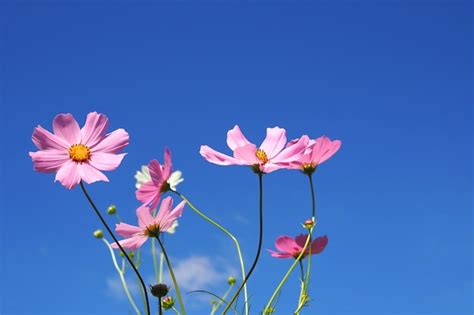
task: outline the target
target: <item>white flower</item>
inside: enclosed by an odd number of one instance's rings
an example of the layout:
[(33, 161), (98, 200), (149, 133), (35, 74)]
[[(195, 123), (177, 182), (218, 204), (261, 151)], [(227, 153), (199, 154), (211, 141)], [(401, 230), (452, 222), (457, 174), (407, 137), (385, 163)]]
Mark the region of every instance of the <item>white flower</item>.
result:
[(143, 184), (152, 180), (151, 177), (148, 167), (145, 165), (144, 164), (141, 168), (141, 171), (137, 171), (135, 175), (136, 183), (136, 189), (139, 189)]
[(185, 180), (182, 177), (182, 172), (178, 170), (172, 173), (167, 181), (169, 185), (171, 190), (176, 191), (176, 186)]

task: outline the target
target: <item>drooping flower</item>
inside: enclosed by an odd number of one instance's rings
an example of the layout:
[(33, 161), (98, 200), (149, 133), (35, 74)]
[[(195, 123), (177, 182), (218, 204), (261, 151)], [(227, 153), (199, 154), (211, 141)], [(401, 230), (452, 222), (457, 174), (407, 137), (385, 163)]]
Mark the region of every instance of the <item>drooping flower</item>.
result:
[[(164, 155), (164, 163), (162, 166), (157, 160), (153, 160), (146, 166), (151, 179), (141, 184), (136, 192), (136, 198), (143, 203), (143, 205), (151, 209), (155, 209), (159, 202), (162, 194), (170, 190), (176, 190), (176, 186), (183, 181), (180, 171), (172, 172), (172, 168), (171, 153), (169, 148), (165, 148)], [(139, 175), (139, 177), (147, 179), (146, 171)]]
[[(341, 145), (341, 140), (332, 140), (326, 136), (322, 136), (318, 138), (313, 140), (309, 140), (304, 154), (290, 163), (290, 168), (302, 170), (304, 172), (308, 174), (312, 174), (316, 169), (318, 165), (324, 162), (333, 156), (339, 149)], [(295, 139), (288, 143), (291, 145), (298, 142), (301, 138), (299, 139)], [(309, 137), (304, 135), (303, 137)]]
[[(155, 217), (146, 206), (142, 206), (137, 209), (138, 226), (122, 223), (117, 224), (115, 231), (126, 239), (119, 241), (120, 245), (124, 248), (134, 250), (138, 248), (150, 237), (157, 237), (160, 233), (167, 232), (172, 227), (177, 218), (181, 216), (185, 205), (184, 201), (180, 202), (173, 210), (173, 200), (171, 197), (164, 198)], [(113, 242), (112, 247), (114, 248), (118, 248), (117, 244)]]
[[(281, 258), (297, 258), (303, 250), (308, 235), (301, 234), (292, 239), (290, 236), (279, 236), (275, 242), (275, 246), (279, 251), (268, 250), (270, 251), (272, 257)], [(311, 254), (318, 254), (322, 252), (326, 246), (328, 242), (327, 236), (323, 236), (317, 238), (312, 241), (311, 246)], [(309, 244), (302, 258), (306, 257), (310, 252), (310, 246)]]
[(219, 165), (250, 165), (256, 172), (269, 173), (281, 168), (287, 168), (289, 163), (299, 159), (304, 152), (309, 139), (304, 136), (294, 143), (285, 148), (287, 140), (286, 135), (286, 130), (278, 127), (271, 128), (267, 128), (266, 138), (258, 148), (255, 144), (249, 142), (241, 131), (237, 124), (232, 130), (228, 131), (227, 136), (227, 143), (229, 147), (233, 152), (233, 157), (226, 155), (215, 150), (206, 145), (201, 145), (200, 153), (207, 161)]
[(35, 170), (40, 172), (49, 173), (56, 172), (55, 181), (59, 181), (64, 186), (70, 190), (82, 180), (89, 184), (98, 181), (108, 181), (108, 178), (100, 171), (112, 171), (119, 166), (125, 154), (118, 154), (129, 142), (129, 134), (123, 129), (118, 129), (106, 135), (109, 122), (107, 116), (92, 111), (87, 116), (85, 124), (81, 130), (78, 124), (71, 114), (58, 114), (53, 121), (53, 134), (39, 125), (33, 130), (32, 141), (40, 151), (28, 152), (33, 161)]

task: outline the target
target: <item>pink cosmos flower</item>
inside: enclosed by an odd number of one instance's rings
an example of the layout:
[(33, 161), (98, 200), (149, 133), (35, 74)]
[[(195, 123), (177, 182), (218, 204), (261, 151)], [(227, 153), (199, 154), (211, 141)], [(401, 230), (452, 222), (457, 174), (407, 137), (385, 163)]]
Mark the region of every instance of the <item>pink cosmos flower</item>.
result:
[[(300, 234), (294, 239), (288, 236), (279, 236), (275, 242), (275, 245), (279, 252), (270, 250), (269, 251), (272, 257), (281, 258), (297, 258), (302, 251), (306, 242), (308, 235)], [(318, 254), (322, 252), (326, 246), (328, 242), (327, 236), (323, 236), (317, 238), (312, 241), (311, 246), (311, 254)], [(310, 252), (310, 248), (309, 244), (302, 258), (306, 257)]]
[(289, 163), (299, 159), (304, 152), (309, 140), (308, 136), (304, 136), (285, 148), (287, 140), (285, 129), (277, 127), (267, 129), (266, 137), (258, 149), (255, 144), (249, 142), (242, 133), (238, 125), (231, 130), (227, 132), (227, 143), (229, 147), (233, 152), (233, 157), (218, 152), (206, 145), (201, 145), (200, 153), (207, 161), (219, 165), (251, 165), (256, 172), (269, 173), (281, 168), (287, 168)]
[(170, 180), (172, 176), (172, 168), (171, 153), (169, 148), (165, 148), (164, 155), (164, 163), (162, 166), (157, 160), (153, 160), (147, 165), (151, 179), (151, 180), (146, 182), (142, 184), (136, 192), (136, 198), (143, 203), (143, 205), (151, 209), (155, 209), (158, 204), (163, 193), (167, 192), (172, 188), (170, 184)]
[[(316, 139), (311, 140), (307, 143), (307, 147), (303, 155), (296, 159), (290, 163), (290, 168), (299, 169), (309, 174), (313, 173), (318, 165), (324, 162), (334, 155), (339, 149), (341, 145), (341, 140), (335, 140), (331, 141), (331, 139), (325, 136), (322, 136)], [(295, 139), (288, 143), (291, 145), (301, 140), (299, 139)], [(304, 135), (303, 137), (309, 137)]]
[(39, 151), (28, 153), (33, 161), (35, 170), (46, 173), (57, 172), (54, 180), (59, 182), (70, 190), (82, 180), (89, 184), (98, 181), (108, 181), (108, 178), (100, 171), (110, 171), (116, 169), (120, 164), (125, 154), (116, 154), (129, 144), (129, 134), (123, 129), (118, 129), (106, 135), (108, 124), (108, 119), (105, 115), (92, 112), (87, 115), (84, 127), (80, 129), (78, 123), (71, 114), (58, 114), (53, 121), (53, 134), (39, 125), (34, 129), (32, 140)]
[[(119, 241), (120, 245), (124, 248), (134, 250), (142, 246), (145, 241), (150, 237), (155, 237), (173, 227), (174, 223), (182, 214), (185, 205), (185, 201), (180, 202), (173, 210), (173, 199), (170, 197), (163, 199), (155, 218), (147, 207), (142, 206), (137, 209), (138, 225), (140, 226), (135, 226), (124, 223), (117, 224), (115, 231), (126, 239)], [(118, 244), (114, 243), (110, 245), (114, 248), (118, 248)]]

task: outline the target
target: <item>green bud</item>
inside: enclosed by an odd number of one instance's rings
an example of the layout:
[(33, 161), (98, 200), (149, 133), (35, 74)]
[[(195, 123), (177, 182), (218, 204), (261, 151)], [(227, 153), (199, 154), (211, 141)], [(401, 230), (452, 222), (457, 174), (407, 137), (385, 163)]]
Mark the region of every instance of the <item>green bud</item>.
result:
[(234, 285), (236, 282), (236, 278), (232, 276), (230, 276), (227, 281), (229, 285)]
[(112, 205), (109, 206), (107, 210), (107, 214), (110, 215), (111, 215), (115, 214), (117, 210), (116, 206), (112, 204)]
[(103, 231), (99, 229), (93, 232), (94, 237), (95, 237), (99, 239), (103, 238)]
[(269, 307), (264, 310), (264, 315), (274, 314), (273, 313), (275, 312), (275, 308), (273, 307)]
[[(129, 253), (127, 254), (129, 258), (133, 259), (135, 254), (134, 253), (132, 250), (131, 252), (127, 252)], [(119, 255), (122, 257), (124, 257), (124, 253), (121, 251), (120, 250)]]
[(314, 227), (315, 223), (312, 219), (310, 219), (306, 220), (303, 224), (303, 227), (306, 229), (312, 229), (310, 228)]
[(161, 303), (164, 310), (168, 310), (172, 308), (174, 306), (175, 302), (174, 298), (170, 296), (165, 296), (164, 298), (163, 296)]

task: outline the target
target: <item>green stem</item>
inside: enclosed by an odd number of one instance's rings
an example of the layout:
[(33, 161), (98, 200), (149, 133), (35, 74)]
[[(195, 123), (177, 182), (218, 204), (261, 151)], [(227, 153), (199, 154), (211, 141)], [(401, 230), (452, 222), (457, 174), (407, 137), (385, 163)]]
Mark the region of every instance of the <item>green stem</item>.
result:
[(126, 258), (128, 262), (132, 267), (135, 273), (139, 279), (142, 287), (144, 290), (145, 294), (147, 315), (151, 315), (150, 310), (148, 297), (145, 284), (143, 279), (134, 264), (121, 245), (108, 225), (90, 196), (87, 191), (82, 181), (80, 181), (80, 186), (83, 192), (96, 214), (112, 238)]
[(186, 313), (183, 302), (181, 293), (170, 261), (165, 249), (160, 239), (159, 240), (159, 235), (154, 235), (160, 246), (162, 252), (165, 258), (166, 263), (175, 288), (178, 300), (180, 305), (181, 311), (183, 315), (186, 315)]
[(154, 238), (152, 238), (152, 246), (151, 244), (152, 250), (152, 257), (153, 261), (154, 271), (156, 282), (157, 283), (161, 283), (161, 280), (159, 275), (158, 266), (156, 258), (156, 242)]
[(234, 286), (234, 284), (233, 284), (229, 286), (229, 287), (226, 291), (222, 297), (222, 299), (221, 301), (220, 299), (215, 306), (213, 306), (212, 310), (210, 314), (210, 315), (214, 315), (216, 312), (220, 307), (223, 303), (223, 299), (225, 301), (226, 297), (227, 298)]
[(162, 307), (161, 298), (158, 299), (159, 314), (159, 315), (163, 315), (163, 311)]
[(310, 233), (309, 233), (304, 246), (301, 252), (290, 267), (289, 269), (273, 293), (264, 310), (264, 314), (269, 310), (274, 300), (281, 289), (296, 266), (303, 257), (311, 239), (311, 235), (313, 227), (310, 228)]
[(176, 194), (183, 200), (185, 201), (190, 208), (205, 220), (210, 223), (216, 227), (228, 236), (234, 243), (238, 254), (241, 270), (243, 284), (245, 304), (245, 314), (247, 315), (249, 314), (248, 297), (247, 287), (245, 283), (246, 276), (243, 258), (241, 251), (240, 245), (236, 237), (225, 228), (216, 222), (199, 210), (183, 195), (176, 191), (172, 191)]
[(299, 262), (301, 276), (301, 280), (304, 281), (305, 277), (304, 276), (304, 269), (303, 264), (301, 259)]
[(129, 301), (135, 312), (139, 315), (141, 314), (132, 297), (130, 293), (123, 273), (117, 262), (114, 251), (109, 242), (104, 238), (102, 238), (103, 242), (105, 243), (108, 248), (111, 255), (114, 266), (118, 273), (124, 290)]
[[(253, 262), (249, 270), (242, 283), (234, 294), (230, 301), (224, 310), (222, 314), (225, 315), (237, 298), (240, 292), (250, 277), (256, 266), (260, 256), (263, 238), (263, 173), (259, 172), (258, 174), (259, 180), (259, 236), (257, 252)], [(247, 303), (247, 298), (246, 301)]]

